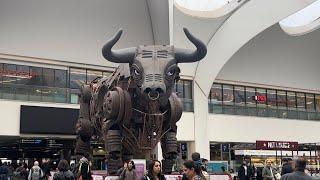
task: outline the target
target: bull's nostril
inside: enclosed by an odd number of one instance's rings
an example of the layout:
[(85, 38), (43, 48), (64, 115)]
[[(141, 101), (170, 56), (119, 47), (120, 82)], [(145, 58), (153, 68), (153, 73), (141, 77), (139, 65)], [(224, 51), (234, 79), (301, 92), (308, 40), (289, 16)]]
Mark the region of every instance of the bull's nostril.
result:
[(159, 97), (159, 93), (156, 91), (150, 91), (148, 94), (149, 99), (153, 100), (157, 100)]
[(163, 92), (164, 91), (160, 88), (156, 88), (156, 92), (159, 92), (157, 93), (162, 94)]
[(147, 88), (143, 91), (148, 94), (150, 91), (151, 93), (151, 88)]

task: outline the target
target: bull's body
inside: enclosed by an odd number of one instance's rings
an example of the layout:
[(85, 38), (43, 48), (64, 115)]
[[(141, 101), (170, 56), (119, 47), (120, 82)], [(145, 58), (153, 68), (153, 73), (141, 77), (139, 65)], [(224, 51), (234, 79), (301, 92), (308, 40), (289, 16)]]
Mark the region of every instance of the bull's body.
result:
[(180, 119), (182, 112), (182, 108), (180, 100), (173, 91), (174, 82), (179, 79), (179, 69), (176, 63), (187, 62), (193, 62), (202, 59), (206, 53), (206, 49), (202, 42), (193, 37), (187, 30), (185, 30), (186, 36), (197, 46), (197, 51), (191, 53), (186, 50), (175, 49), (171, 46), (142, 46), (116, 51), (111, 50), (112, 46), (117, 42), (121, 35), (121, 31), (104, 46), (103, 50), (103, 54), (105, 58), (113, 62), (122, 63), (128, 63), (119, 66), (110, 77), (105, 77), (95, 80), (88, 86), (83, 86), (80, 95), (80, 110), (79, 119), (77, 125), (77, 136), (76, 154), (89, 157), (90, 143), (92, 137), (104, 138), (107, 153), (109, 173), (114, 173), (116, 169), (120, 167), (122, 160), (129, 159), (134, 155), (141, 158), (145, 158), (156, 145), (161, 142), (163, 157), (163, 171), (166, 173), (170, 172), (175, 159), (177, 156), (177, 141), (176, 137), (177, 129), (176, 122)]

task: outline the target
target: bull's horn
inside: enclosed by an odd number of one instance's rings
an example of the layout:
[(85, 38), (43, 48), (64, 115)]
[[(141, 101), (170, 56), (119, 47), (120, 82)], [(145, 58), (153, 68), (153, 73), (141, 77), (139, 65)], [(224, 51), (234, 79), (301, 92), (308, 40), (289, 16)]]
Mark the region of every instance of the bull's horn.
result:
[(103, 57), (109, 61), (117, 63), (127, 63), (132, 62), (135, 56), (136, 50), (136, 48), (130, 47), (132, 48), (128, 48), (117, 50), (112, 50), (112, 48), (117, 42), (120, 38), (122, 34), (122, 29), (119, 29), (115, 36), (113, 37), (109, 40), (107, 42), (102, 49), (102, 53)]
[(175, 59), (176, 59), (178, 63), (182, 63), (195, 62), (200, 60), (206, 56), (207, 50), (206, 46), (203, 42), (192, 35), (187, 28), (183, 28), (184, 31), (188, 39), (195, 45), (197, 49), (196, 50), (192, 50), (186, 49), (175, 48)]

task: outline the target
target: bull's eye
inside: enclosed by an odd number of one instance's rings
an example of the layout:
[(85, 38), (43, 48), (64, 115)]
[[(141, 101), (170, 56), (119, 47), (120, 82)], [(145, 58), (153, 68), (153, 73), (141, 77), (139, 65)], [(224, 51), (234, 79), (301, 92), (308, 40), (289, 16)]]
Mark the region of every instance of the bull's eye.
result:
[(173, 76), (175, 73), (175, 69), (171, 69), (171, 70), (167, 72), (168, 77), (169, 76)]
[(135, 76), (136, 75), (140, 75), (140, 72), (136, 69), (134, 69)]

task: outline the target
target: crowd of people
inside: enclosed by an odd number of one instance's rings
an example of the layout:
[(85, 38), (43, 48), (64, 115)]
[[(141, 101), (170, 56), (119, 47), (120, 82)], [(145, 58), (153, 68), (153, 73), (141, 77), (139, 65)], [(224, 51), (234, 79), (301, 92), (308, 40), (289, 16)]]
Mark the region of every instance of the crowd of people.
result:
[[(183, 166), (180, 169), (180, 173), (183, 174), (182, 179), (183, 180), (202, 180), (209, 179), (209, 175), (207, 172), (207, 166), (208, 160), (206, 159), (201, 159), (199, 153), (196, 152), (192, 154), (192, 160), (187, 160), (183, 162)], [(148, 163), (146, 173), (142, 176), (141, 180), (164, 180), (166, 179), (164, 175), (162, 174), (161, 169), (161, 162), (157, 160), (153, 160)], [(122, 167), (118, 170), (119, 180), (137, 180), (137, 174), (135, 170), (135, 166), (133, 161), (131, 160), (127, 160), (129, 161), (125, 161), (123, 167)]]
[(16, 165), (7, 162), (3, 163), (0, 160), (0, 180), (77, 180), (92, 180), (91, 171), (88, 159), (84, 157), (79, 160), (79, 167), (75, 167), (74, 163), (70, 168), (69, 162), (65, 159), (61, 159), (58, 164), (56, 169), (51, 168), (48, 162), (43, 162), (40, 167), (38, 160), (33, 162), (32, 166), (28, 166), (27, 164), (23, 162)]
[[(57, 170), (53, 172), (47, 161), (39, 165), (38, 161), (33, 162), (32, 166), (28, 166), (25, 162), (15, 166), (14, 164), (0, 162), (0, 180), (77, 180), (92, 180), (92, 175), (89, 160), (84, 157), (80, 159), (77, 168), (74, 164), (70, 167), (68, 161), (63, 159), (60, 160), (57, 166)], [(310, 180), (313, 178), (305, 172), (307, 163), (307, 159), (300, 157), (293, 160), (289, 159), (283, 159), (281, 169), (274, 168), (271, 160), (266, 160), (265, 166), (262, 168), (256, 168), (252, 165), (248, 163), (248, 160), (244, 160), (238, 170), (238, 174), (232, 178), (236, 180)], [(199, 153), (196, 152), (192, 154), (192, 160), (188, 160), (184, 161), (180, 172), (182, 175), (182, 180), (208, 180), (209, 176), (207, 169), (208, 160), (201, 158)], [(166, 180), (165, 176), (161, 173), (161, 162), (157, 160), (153, 160), (148, 163), (146, 172), (140, 180)], [(138, 180), (137, 173), (135, 169), (135, 164), (133, 160), (124, 161), (124, 165), (117, 172), (120, 180)], [(228, 172), (224, 167), (220, 167), (223, 174), (233, 174), (232, 169)]]
[(282, 165), (281, 169), (276, 168), (272, 165), (272, 161), (268, 159), (265, 164), (266, 165), (262, 168), (255, 168), (254, 165), (249, 165), (245, 159), (238, 171), (237, 177), (234, 177), (234, 179), (243, 180), (309, 180), (313, 179), (310, 174), (307, 174), (306, 171), (307, 160), (303, 157), (300, 157), (293, 160), (291, 159), (283, 159), (282, 161)]

